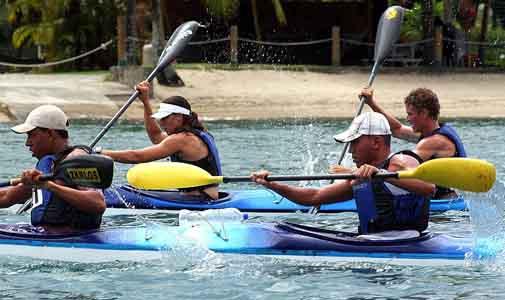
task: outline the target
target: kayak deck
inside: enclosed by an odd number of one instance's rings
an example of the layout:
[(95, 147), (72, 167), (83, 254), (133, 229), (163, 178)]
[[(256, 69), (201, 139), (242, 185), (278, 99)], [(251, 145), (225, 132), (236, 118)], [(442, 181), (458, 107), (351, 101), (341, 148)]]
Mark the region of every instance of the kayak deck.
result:
[[(108, 208), (132, 208), (144, 210), (159, 210), (168, 213), (177, 213), (181, 209), (195, 210), (218, 209), (234, 207), (244, 212), (253, 213), (281, 213), (308, 212), (312, 207), (297, 204), (287, 199), (272, 191), (264, 189), (246, 190), (236, 190), (220, 192), (220, 199), (211, 201), (197, 196), (183, 195), (177, 191), (169, 191), (139, 190), (127, 185), (112, 188), (105, 190), (105, 196)], [(440, 212), (451, 210), (466, 210), (465, 200), (461, 197), (449, 199), (437, 199), (431, 200), (430, 210)], [(356, 205), (354, 199), (350, 200), (321, 206), (320, 213), (356, 212)]]
[[(134, 228), (109, 228), (70, 234), (51, 234), (35, 229), (28, 225), (0, 225), (0, 255), (13, 255), (56, 260), (86, 262), (125, 261), (141, 261), (166, 258), (171, 252), (180, 248), (180, 243), (191, 249), (198, 247), (222, 254), (255, 255), (279, 258), (344, 262), (349, 261), (366, 261), (416, 265), (463, 264), (467, 253), (473, 252), (471, 240), (450, 237), (445, 235), (426, 233), (417, 238), (387, 241), (364, 241), (356, 238), (354, 234), (333, 231), (288, 223), (246, 223), (242, 224), (222, 223), (211, 226), (207, 223), (184, 227), (176, 226), (165, 226)], [(493, 253), (479, 253), (487, 256)]]
[(111, 228), (85, 231), (77, 233), (49, 233), (38, 227), (34, 227), (28, 224), (0, 224), (0, 255), (7, 255), (27, 257), (42, 259), (78, 262), (95, 263), (113, 261), (144, 261), (154, 259), (158, 259), (162, 257), (160, 250), (164, 247), (167, 233), (160, 231), (152, 236), (149, 228)]

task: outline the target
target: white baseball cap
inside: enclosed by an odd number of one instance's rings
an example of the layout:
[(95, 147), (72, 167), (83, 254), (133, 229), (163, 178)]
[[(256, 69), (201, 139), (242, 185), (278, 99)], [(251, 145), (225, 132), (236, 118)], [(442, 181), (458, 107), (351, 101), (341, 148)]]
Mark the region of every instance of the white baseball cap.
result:
[(24, 123), (17, 125), (10, 129), (16, 133), (26, 133), (36, 128), (41, 128), (61, 130), (67, 130), (68, 126), (68, 118), (62, 110), (56, 106), (52, 105), (43, 105), (36, 108), (29, 113)]
[(364, 135), (391, 135), (391, 130), (389, 124), (387, 120), (382, 114), (374, 112), (366, 112), (356, 117), (351, 124), (347, 130), (341, 133), (334, 136), (334, 138), (337, 142), (346, 143), (350, 142)]

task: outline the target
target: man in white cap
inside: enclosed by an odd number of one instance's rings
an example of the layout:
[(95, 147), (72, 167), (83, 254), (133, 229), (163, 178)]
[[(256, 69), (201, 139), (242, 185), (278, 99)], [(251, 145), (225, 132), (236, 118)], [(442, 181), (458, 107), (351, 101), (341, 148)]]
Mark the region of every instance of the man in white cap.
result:
[(88, 154), (83, 148), (69, 146), (68, 119), (64, 112), (54, 105), (42, 105), (30, 112), (24, 123), (10, 128), (17, 134), (27, 134), (26, 145), (32, 153), (38, 160), (36, 167), (22, 172), (20, 179), (16, 184), (0, 190), (0, 207), (7, 207), (28, 201), (32, 197), (31, 221), (33, 226), (41, 226), (50, 231), (65, 232), (70, 231), (95, 229), (100, 227), (102, 215), (106, 208), (104, 197), (100, 190), (78, 187), (74, 186), (70, 187), (60, 180), (52, 180), (44, 181), (38, 180), (42, 174), (51, 174), (62, 160), (74, 156)]
[(429, 214), (429, 198), (435, 190), (435, 185), (414, 179), (372, 179), (377, 172), (389, 171), (393, 172), (409, 168), (414, 168), (419, 165), (419, 161), (415, 154), (409, 151), (402, 151), (391, 155), (390, 150), (391, 131), (387, 120), (383, 115), (373, 112), (367, 112), (355, 118), (348, 129), (334, 137), (336, 141), (341, 143), (350, 142), (350, 151), (358, 169), (352, 172), (358, 178), (354, 180), (341, 180), (320, 189), (296, 187), (267, 180), (269, 174), (266, 170), (251, 174), (252, 180), (266, 187), (299, 204), (310, 206), (315, 206), (348, 200), (352, 198), (356, 200), (360, 222), (359, 231), (362, 235), (386, 233), (401, 231), (409, 231), (417, 234), (427, 229)]
[[(123, 163), (143, 163), (168, 158), (172, 161), (190, 164), (200, 167), (214, 176), (222, 175), (219, 155), (217, 147), (213, 137), (200, 122), (196, 113), (192, 111), (189, 102), (181, 96), (173, 96), (163, 100), (158, 111), (154, 115), (149, 98), (150, 83), (144, 81), (137, 85), (136, 89), (140, 91), (140, 98), (144, 107), (144, 123), (149, 137), (153, 145), (141, 149), (121, 150), (98, 150), (102, 154), (110, 157), (114, 160)], [(218, 189), (217, 184), (180, 190), (183, 193), (196, 196), (202, 196), (202, 200), (213, 200), (218, 199)]]

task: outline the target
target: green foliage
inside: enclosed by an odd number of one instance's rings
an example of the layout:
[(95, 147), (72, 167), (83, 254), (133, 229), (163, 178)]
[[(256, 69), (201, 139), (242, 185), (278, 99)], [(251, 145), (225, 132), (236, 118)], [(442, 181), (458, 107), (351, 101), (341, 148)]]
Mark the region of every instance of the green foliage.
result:
[(11, 23), (17, 27), (12, 36), (12, 43), (14, 47), (18, 48), (24, 45), (42, 45), (46, 50), (47, 56), (52, 57), (55, 55), (56, 49), (57, 36), (62, 29), (64, 24), (63, 14), (71, 0), (58, 0), (46, 1), (24, 0), (16, 1), (9, 4), (8, 19)]
[(240, 4), (240, 0), (201, 0), (207, 8), (210, 15), (218, 18), (222, 18), (226, 20), (233, 18), (237, 14)]
[[(215, 17), (225, 19), (223, 20), (228, 20), (236, 16), (238, 12), (240, 5), (240, 0), (201, 0), (203, 4), (207, 7), (209, 14)], [(282, 4), (282, 0), (271, 0), (272, 4), (274, 8), (274, 12), (278, 23), (282, 26), (287, 25), (287, 21)]]
[(13, 26), (14, 30), (11, 40), (14, 47), (18, 48), (26, 46), (41, 46), (42, 54), (46, 61), (52, 61), (73, 56), (85, 50), (91, 49), (115, 36), (115, 25), (116, 15), (124, 6), (124, 0), (13, 0), (8, 2), (7, 20)]
[[(422, 39), (423, 35), (423, 12), (422, 7), (420, 3), (416, 2), (411, 10), (408, 10), (405, 14), (403, 22), (401, 29), (400, 39), (405, 42), (412, 41), (417, 41)], [(442, 17), (444, 8), (443, 1), (435, 1), (433, 8), (433, 17)]]
[(21, 48), (23, 45), (25, 41), (32, 41), (36, 39), (37, 39), (36, 27), (27, 25), (18, 29), (13, 33), (12, 40), (13, 46), (16, 48)]
[[(505, 68), (505, 29), (500, 26), (493, 27), (492, 17), (489, 16), (485, 43), (487, 44), (482, 46), (476, 45), (469, 45), (469, 52), (475, 54), (479, 53), (479, 47), (484, 47), (484, 64), (488, 66), (493, 66)], [(475, 24), (468, 33), (467, 37), (470, 42), (481, 42), (482, 25), (483, 17), (483, 5), (479, 6), (479, 7), (475, 22)]]
[(484, 61), (486, 65), (490, 65), (505, 68), (505, 29), (501, 27), (488, 28), (487, 38), (487, 42), (490, 43), (490, 46), (486, 47), (485, 54), (485, 59)]

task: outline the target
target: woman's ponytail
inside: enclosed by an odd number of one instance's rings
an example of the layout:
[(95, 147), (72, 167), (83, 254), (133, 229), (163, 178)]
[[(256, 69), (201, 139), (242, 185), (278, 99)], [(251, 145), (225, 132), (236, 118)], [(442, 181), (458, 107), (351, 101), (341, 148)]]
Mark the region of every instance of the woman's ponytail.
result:
[(200, 121), (197, 113), (195, 112), (191, 112), (190, 121), (191, 119), (191, 124), (190, 124), (193, 129), (201, 130), (202, 131), (206, 131), (206, 129), (202, 123)]

